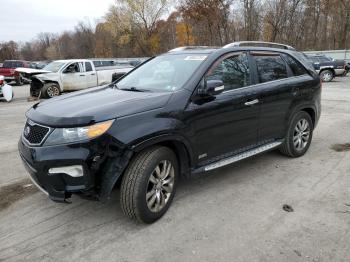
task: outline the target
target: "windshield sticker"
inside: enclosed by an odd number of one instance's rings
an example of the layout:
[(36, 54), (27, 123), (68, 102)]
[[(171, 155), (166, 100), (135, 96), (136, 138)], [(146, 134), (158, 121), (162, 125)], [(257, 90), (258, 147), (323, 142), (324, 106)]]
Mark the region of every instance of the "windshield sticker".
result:
[(208, 57), (206, 56), (187, 56), (184, 60), (198, 61), (202, 61), (206, 59)]

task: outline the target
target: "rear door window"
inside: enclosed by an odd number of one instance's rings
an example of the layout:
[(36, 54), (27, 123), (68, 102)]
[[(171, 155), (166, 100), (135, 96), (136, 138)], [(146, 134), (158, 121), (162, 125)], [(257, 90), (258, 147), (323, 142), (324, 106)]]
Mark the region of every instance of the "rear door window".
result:
[(210, 69), (206, 76), (206, 80), (220, 80), (224, 82), (225, 91), (239, 88), (247, 86), (251, 84), (250, 79), (250, 73), (247, 54), (243, 53), (237, 54), (232, 54), (227, 57), (220, 60)]
[(92, 70), (92, 66), (90, 62), (85, 62), (85, 68), (86, 72), (91, 72)]
[(286, 64), (279, 54), (275, 53), (252, 53), (256, 63), (259, 82), (262, 83), (287, 78), (288, 76)]
[(289, 55), (285, 54), (281, 54), (282, 57), (286, 62), (290, 68), (294, 76), (300, 76), (306, 74), (307, 74), (307, 72), (303, 65), (300, 62), (293, 58)]

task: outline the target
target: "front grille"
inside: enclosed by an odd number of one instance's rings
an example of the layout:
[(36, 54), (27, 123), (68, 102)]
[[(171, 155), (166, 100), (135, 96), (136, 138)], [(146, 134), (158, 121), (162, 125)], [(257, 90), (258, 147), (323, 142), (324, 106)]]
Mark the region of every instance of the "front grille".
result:
[(43, 141), (50, 131), (50, 128), (34, 123), (29, 120), (28, 120), (24, 128), (23, 135), (23, 136), (27, 142), (28, 142), (32, 145), (40, 145)]

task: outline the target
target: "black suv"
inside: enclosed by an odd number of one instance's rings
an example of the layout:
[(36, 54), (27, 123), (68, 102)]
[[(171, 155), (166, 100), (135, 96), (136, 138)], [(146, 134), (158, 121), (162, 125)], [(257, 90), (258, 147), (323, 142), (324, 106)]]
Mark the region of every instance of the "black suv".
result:
[(26, 113), (27, 119), (19, 145), (20, 155), (34, 183), (54, 201), (68, 202), (73, 192), (90, 199), (107, 200), (114, 186), (119, 185), (122, 211), (128, 216), (149, 224), (160, 218), (170, 206), (180, 177), (207, 172), (269, 150), (278, 149), (284, 154), (291, 157), (301, 157), (309, 148), (312, 138), (312, 134), (320, 116), (321, 85), (319, 76), (301, 53), (288, 46), (274, 44), (251, 46), (247, 43), (234, 43), (221, 48), (199, 47), (178, 48), (149, 60), (110, 85), (64, 95), (35, 105)]

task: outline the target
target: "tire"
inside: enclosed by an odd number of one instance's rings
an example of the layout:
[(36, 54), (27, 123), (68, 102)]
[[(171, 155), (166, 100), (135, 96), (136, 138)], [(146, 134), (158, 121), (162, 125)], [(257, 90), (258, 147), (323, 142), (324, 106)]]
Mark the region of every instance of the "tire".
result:
[(60, 95), (60, 89), (58, 85), (59, 84), (53, 83), (47, 83), (49, 84), (44, 84), (44, 85), (41, 92), (41, 96), (44, 98), (52, 98)]
[[(313, 123), (311, 118), (309, 114), (305, 111), (301, 111), (294, 115), (291, 121), (284, 141), (279, 151), (284, 155), (295, 158), (301, 156), (305, 154), (309, 148), (312, 140), (313, 130)], [(301, 123), (306, 120), (307, 125), (306, 129), (302, 133), (303, 135), (297, 133), (297, 127), (300, 131)], [(300, 142), (298, 145), (298, 140)], [(308, 134), (307, 136), (307, 132), (309, 132)], [(307, 141), (305, 141), (306, 139), (307, 137)]]
[(334, 77), (334, 73), (330, 70), (326, 69), (327, 70), (323, 70), (320, 74), (320, 76), (322, 80), (322, 82), (330, 82), (332, 81)]
[[(146, 223), (153, 223), (164, 215), (170, 206), (176, 191), (177, 181), (179, 177), (179, 167), (177, 158), (173, 151), (166, 147), (157, 146), (145, 150), (138, 154), (130, 163), (123, 177), (121, 185), (120, 197), (122, 212), (131, 219), (136, 219), (141, 222)], [(173, 181), (162, 185), (161, 176), (157, 176), (157, 166), (159, 170), (158, 174), (169, 174), (169, 176), (164, 176), (163, 182)], [(169, 163), (171, 164), (168, 172), (163, 173), (164, 168), (169, 167)], [(156, 185), (152, 182), (155, 178), (159, 180)], [(168, 196), (166, 192), (171, 192)], [(166, 191), (163, 187), (168, 189)]]

